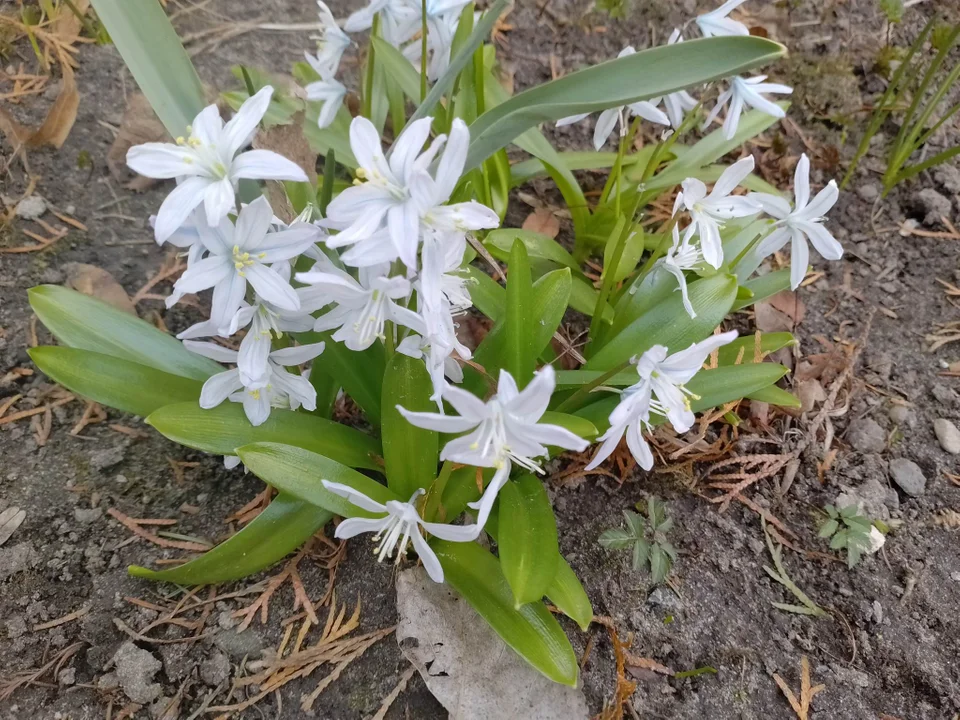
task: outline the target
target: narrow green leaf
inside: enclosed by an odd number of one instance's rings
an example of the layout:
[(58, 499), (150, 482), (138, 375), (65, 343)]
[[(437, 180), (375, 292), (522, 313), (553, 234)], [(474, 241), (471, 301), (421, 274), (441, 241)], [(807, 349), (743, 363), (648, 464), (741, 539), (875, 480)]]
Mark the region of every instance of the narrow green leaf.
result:
[[(559, 160), (563, 167), (571, 171), (594, 170), (611, 168), (614, 164), (617, 156), (617, 152), (597, 152), (592, 151), (561, 151), (557, 153)], [(535, 157), (514, 164), (511, 169), (511, 181), (512, 187), (517, 187), (537, 177), (543, 176), (548, 174), (543, 162)], [(634, 165), (645, 167), (651, 156), (656, 144), (649, 144), (636, 153), (624, 156), (623, 167), (625, 171)]]
[(541, 602), (530, 603), (515, 609), (513, 595), (497, 559), (477, 543), (461, 543), (433, 540), (432, 545), (444, 570), (445, 582), (452, 586), (478, 613), (506, 643), (533, 667), (553, 681), (573, 687), (577, 684), (578, 668), (575, 654), (560, 625)]
[(377, 470), (382, 470), (380, 443), (375, 439), (353, 428), (310, 414), (279, 409), (272, 410), (269, 418), (260, 426), (251, 425), (240, 404), (227, 402), (209, 410), (202, 409), (195, 402), (170, 404), (155, 411), (145, 421), (167, 438), (191, 448), (214, 454), (235, 455), (238, 447), (260, 442), (279, 442), (314, 452), (350, 467)]
[(89, 399), (120, 410), (144, 417), (167, 404), (188, 401), (197, 402), (203, 385), (200, 381), (160, 371), (150, 367), (104, 354), (66, 347), (44, 346), (28, 349), (30, 357), (42, 371), (57, 383)]
[(537, 354), (533, 347), (534, 317), (533, 313), (531, 273), (526, 248), (520, 240), (515, 240), (511, 252), (506, 293), (506, 307), (504, 327), (505, 338), (503, 367), (509, 371), (521, 390), (532, 378)]
[[(735, 363), (742, 348), (743, 352), (741, 364), (753, 363), (756, 349), (756, 335), (745, 335), (724, 346), (719, 349), (718, 356), (720, 365), (731, 365)], [(770, 354), (786, 347), (796, 345), (796, 340), (790, 332), (776, 332), (774, 333), (762, 333), (760, 339), (760, 350), (762, 355)]]
[(412, 358), (396, 351), (387, 366), (383, 384), (382, 421), (381, 429), (383, 444), (386, 477), (391, 490), (403, 498), (409, 498), (417, 488), (426, 488), (436, 475), (437, 471), (440, 434), (411, 425), (395, 407), (399, 405), (409, 411), (437, 411), (436, 404), (429, 399), (432, 392), (432, 383), (422, 360)]
[(499, 524), (498, 547), (502, 570), (512, 590), (516, 607), (541, 600), (554, 578), (559, 553), (556, 522), (551, 505), (541, 481), (530, 474), (506, 483), (499, 493)]
[(237, 448), (237, 452), (247, 469), (268, 484), (299, 499), (343, 517), (378, 517), (376, 513), (370, 513), (357, 507), (348, 500), (326, 490), (320, 480), (326, 480), (347, 485), (382, 504), (400, 498), (387, 487), (362, 474), (328, 458), (294, 446), (269, 442), (259, 442)]
[(550, 424), (559, 426), (586, 440), (592, 440), (596, 438), (599, 433), (594, 425), (583, 418), (570, 414), (552, 411), (545, 411), (539, 422), (543, 424)]
[(539, 258), (551, 261), (563, 267), (570, 268), (573, 273), (583, 276), (582, 272), (571, 254), (555, 240), (547, 235), (523, 229), (506, 228), (490, 231), (484, 239), (484, 244), (494, 257), (502, 261), (508, 261), (514, 244), (517, 240), (522, 242), (530, 258)]
[(469, 291), (475, 306), (486, 316), (496, 322), (502, 317), (505, 304), (505, 290), (494, 279), (478, 268), (467, 265), (466, 270), (470, 282)]
[(752, 293), (751, 297), (736, 300), (732, 307), (733, 311), (739, 310), (757, 303), (790, 288), (790, 270), (788, 268), (769, 273), (749, 280), (741, 286), (747, 289)]
[(666, 580), (671, 568), (671, 561), (666, 552), (656, 542), (650, 546), (649, 559), (651, 570), (651, 579), (654, 584), (659, 584)]
[(409, 60), (398, 50), (388, 43), (380, 36), (369, 38), (375, 49), (377, 58), (392, 82), (396, 83), (404, 93), (408, 97), (415, 103), (420, 103), (420, 77)]
[(332, 340), (331, 333), (299, 333), (298, 338), (302, 343), (307, 344), (322, 341), (326, 342), (324, 352), (312, 361), (312, 366), (339, 380), (346, 394), (350, 396), (364, 412), (371, 423), (377, 426), (380, 422), (383, 378), (386, 365), (384, 349), (380, 343), (375, 343), (361, 353), (348, 350), (342, 343)]
[(203, 381), (224, 368), (212, 360), (190, 352), (179, 341), (148, 323), (99, 300), (61, 286), (43, 285), (28, 290), (30, 305), (41, 321), (62, 344), (76, 348), (96, 352), (148, 366), (171, 374)]
[(748, 399), (788, 408), (799, 409), (802, 405), (798, 397), (787, 391), (777, 386), (771, 385), (771, 386), (757, 390), (745, 395)]
[(586, 631), (592, 621), (593, 615), (592, 606), (586, 592), (575, 573), (564, 558), (560, 555), (553, 580), (547, 589), (546, 596), (552, 603), (566, 615), (576, 622), (581, 629)]
[(93, 7), (136, 82), (170, 135), (174, 138), (188, 134), (186, 129), (205, 105), (202, 85), (194, 67), (162, 7), (156, 0), (92, 0)]
[(329, 522), (332, 516), (329, 512), (281, 492), (256, 518), (227, 540), (195, 559), (180, 566), (158, 571), (134, 565), (127, 568), (130, 575), (160, 582), (169, 582), (187, 586), (224, 583), (240, 579), (272, 566), (298, 547)]

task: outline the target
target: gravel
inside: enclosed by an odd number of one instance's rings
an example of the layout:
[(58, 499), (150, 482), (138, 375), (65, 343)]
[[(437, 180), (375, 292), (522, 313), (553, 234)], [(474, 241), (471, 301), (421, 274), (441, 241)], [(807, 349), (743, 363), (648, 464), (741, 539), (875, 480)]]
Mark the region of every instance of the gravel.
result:
[(960, 432), (954, 423), (946, 419), (941, 418), (934, 421), (934, 431), (941, 446), (946, 452), (953, 454), (960, 454)]
[(41, 217), (47, 211), (47, 203), (40, 195), (30, 195), (21, 200), (17, 205), (15, 211), (16, 216), (28, 220), (35, 220)]
[(889, 466), (891, 479), (900, 487), (903, 492), (912, 497), (919, 497), (925, 492), (927, 480), (920, 467), (910, 459), (898, 458), (891, 461)]
[(870, 418), (861, 418), (852, 422), (846, 434), (845, 438), (852, 448), (860, 452), (869, 453), (879, 453), (886, 449), (886, 434), (877, 422)]

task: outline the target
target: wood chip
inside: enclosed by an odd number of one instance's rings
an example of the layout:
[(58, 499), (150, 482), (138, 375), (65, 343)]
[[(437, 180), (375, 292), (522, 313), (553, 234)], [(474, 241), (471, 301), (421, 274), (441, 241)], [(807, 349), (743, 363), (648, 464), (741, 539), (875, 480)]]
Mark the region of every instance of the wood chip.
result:
[(24, 522), (26, 515), (26, 511), (15, 506), (11, 506), (0, 513), (0, 546), (2, 546)]

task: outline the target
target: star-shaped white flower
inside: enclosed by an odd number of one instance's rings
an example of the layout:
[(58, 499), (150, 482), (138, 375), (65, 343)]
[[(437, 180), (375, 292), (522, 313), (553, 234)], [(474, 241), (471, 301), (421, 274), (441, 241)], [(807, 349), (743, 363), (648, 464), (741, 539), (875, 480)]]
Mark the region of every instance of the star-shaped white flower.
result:
[(343, 53), (350, 45), (350, 39), (337, 24), (328, 6), (321, 0), (317, 0), (318, 11), (321, 27), (319, 33), (310, 37), (317, 42), (317, 53), (315, 57), (307, 56), (308, 60), (315, 70), (323, 76), (334, 76), (338, 69)]
[(735, 36), (744, 36), (749, 35), (749, 30), (745, 25), (728, 17), (731, 12), (747, 0), (728, 0), (719, 7), (696, 18), (696, 22), (704, 37)]
[(396, 300), (408, 298), (411, 293), (411, 283), (403, 276), (385, 277), (386, 266), (359, 269), (359, 282), (342, 270), (332, 268), (327, 271), (299, 273), (295, 276), (298, 281), (312, 285), (317, 292), (325, 294), (337, 306), (317, 319), (313, 328), (318, 332), (338, 328), (332, 337), (353, 351), (360, 351), (369, 347), (378, 339), (384, 339), (384, 327), (388, 320), (422, 334), (426, 331), (422, 318), (416, 313), (396, 303)]
[[(596, 123), (593, 140), (595, 149), (599, 152), (619, 122), (621, 126), (620, 133), (626, 133), (625, 125), (630, 113), (659, 125), (670, 125), (671, 121), (667, 115), (656, 106), (661, 98), (654, 100), (640, 101), (624, 106), (608, 109), (601, 112)], [(588, 117), (591, 113), (583, 113), (560, 119), (556, 123), (557, 127), (577, 123)], [(629, 45), (618, 54), (619, 58), (634, 54), (636, 49)]]
[(266, 198), (262, 196), (240, 210), (235, 227), (228, 219), (221, 220), (215, 228), (199, 227), (200, 238), (210, 255), (190, 266), (175, 283), (173, 296), (167, 298), (167, 307), (172, 306), (184, 293), (194, 293), (214, 286), (211, 319), (217, 327), (224, 327), (237, 311), (243, 301), (248, 281), (261, 298), (283, 310), (295, 311), (300, 308), (299, 297), (286, 279), (268, 265), (296, 257), (313, 245), (319, 234), (315, 226), (300, 224), (279, 232), (269, 232), (273, 218), (272, 210)]
[(178, 178), (179, 184), (164, 200), (157, 214), (155, 235), (158, 242), (163, 242), (181, 226), (193, 210), (203, 203), (208, 226), (215, 226), (234, 208), (236, 187), (240, 179), (268, 179), (307, 182), (308, 178), (298, 165), (274, 152), (260, 149), (237, 153), (250, 143), (259, 123), (267, 111), (273, 91), (268, 85), (246, 100), (230, 121), (224, 125), (216, 105), (210, 105), (198, 114), (190, 128), (190, 138), (178, 138), (176, 143), (147, 143), (130, 147), (126, 157), (128, 166), (136, 172), (147, 177), (162, 179)]
[(347, 90), (343, 84), (336, 80), (329, 68), (322, 60), (305, 52), (305, 58), (314, 70), (320, 75), (321, 79), (307, 84), (304, 89), (308, 100), (322, 103), (318, 118), (318, 127), (322, 129), (327, 127), (333, 123), (346, 95)]
[(441, 395), (460, 415), (456, 416), (425, 412), (411, 412), (397, 405), (398, 410), (414, 426), (445, 433), (472, 432), (447, 442), (439, 458), (473, 466), (495, 468), (496, 472), (479, 501), (469, 505), (478, 511), (477, 526), (483, 528), (500, 489), (508, 479), (513, 463), (533, 472), (543, 473), (541, 466), (533, 459), (548, 455), (547, 445), (579, 451), (585, 450), (589, 443), (566, 429), (556, 425), (538, 423), (546, 410), (555, 386), (555, 373), (552, 366), (546, 364), (534, 377), (524, 390), (520, 391), (509, 371), (501, 370), (496, 395), (485, 402), (465, 390), (447, 384)]
[(776, 118), (785, 118), (785, 111), (774, 102), (766, 98), (763, 94), (792, 94), (792, 88), (782, 84), (765, 82), (767, 75), (762, 75), (751, 78), (735, 76), (730, 80), (730, 86), (719, 95), (717, 103), (705, 120), (703, 127), (708, 127), (719, 114), (724, 107), (729, 103), (723, 127), (725, 138), (730, 139), (736, 134), (740, 119), (745, 107), (754, 108)]
[[(427, 49), (428, 55), (427, 76), (432, 81), (437, 79), (447, 68), (449, 64), (452, 42), (458, 26), (462, 9), (467, 3), (462, 0), (426, 0), (427, 18)], [(419, 37), (404, 48), (403, 53), (419, 70), (422, 47)], [(414, 2), (417, 13), (418, 30), (422, 22), (420, 18), (421, 3)]]
[(787, 200), (779, 196), (763, 193), (750, 193), (749, 198), (755, 202), (768, 214), (776, 219), (773, 232), (760, 243), (756, 251), (759, 256), (764, 257), (782, 248), (789, 240), (791, 244), (791, 287), (795, 290), (804, 279), (809, 263), (808, 239), (823, 258), (829, 260), (839, 260), (843, 254), (843, 247), (824, 225), (825, 215), (837, 201), (839, 192), (836, 182), (832, 180), (810, 201), (809, 175), (810, 165), (808, 157), (803, 153), (796, 167), (794, 183), (795, 203), (793, 209)]
[(675, 223), (672, 232), (672, 245), (663, 258), (657, 262), (656, 267), (672, 274), (677, 280), (684, 307), (691, 319), (697, 318), (688, 296), (688, 289), (684, 271), (696, 269), (703, 261), (703, 257), (699, 247), (691, 243), (691, 238), (685, 234), (682, 242), (679, 229)]
[(686, 178), (682, 184), (682, 190), (677, 196), (673, 211), (674, 216), (682, 208), (690, 213), (691, 222), (684, 232), (684, 241), (688, 240), (695, 234), (699, 235), (701, 251), (706, 262), (716, 269), (723, 263), (723, 251), (720, 231), (726, 220), (754, 215), (760, 213), (760, 207), (754, 202), (745, 197), (730, 195), (733, 191), (754, 169), (754, 160), (751, 155), (728, 167), (720, 176), (709, 195), (705, 184), (697, 178)]
[(609, 417), (610, 427), (600, 438), (601, 444), (586, 470), (592, 470), (611, 455), (625, 434), (630, 451), (637, 463), (646, 471), (653, 467), (653, 455), (642, 433), (651, 430), (650, 417), (651, 412), (664, 416), (679, 433), (687, 432), (695, 422), (695, 417), (690, 408), (689, 399), (690, 393), (684, 387), (698, 372), (709, 355), (716, 349), (733, 341), (737, 336), (736, 330), (711, 337), (684, 350), (668, 356), (668, 348), (656, 344), (635, 361), (640, 381), (622, 391), (620, 402)]
[[(305, 375), (297, 375), (287, 372), (283, 367), (301, 365), (322, 353), (324, 346), (323, 342), (274, 350), (268, 354), (268, 372), (258, 379), (248, 378), (238, 367), (212, 376), (203, 384), (199, 403), (202, 408), (209, 409), (218, 406), (225, 400), (242, 403), (246, 416), (253, 426), (259, 426), (268, 419), (272, 407), (295, 409), (302, 406), (311, 411), (316, 409), (316, 391)], [(212, 343), (185, 340), (184, 344), (189, 350), (220, 362), (238, 363), (239, 352)]]
[(408, 543), (412, 541), (413, 546), (431, 579), (440, 584), (444, 578), (443, 571), (438, 558), (421, 533), (421, 529), (440, 539), (455, 542), (469, 542), (475, 540), (479, 533), (478, 526), (464, 526), (427, 522), (422, 519), (414, 503), (424, 491), (418, 488), (407, 502), (391, 500), (384, 505), (347, 485), (333, 482), (323, 479), (322, 484), (329, 491), (347, 499), (355, 506), (372, 513), (386, 513), (382, 518), (351, 518), (343, 520), (336, 528), (335, 537), (339, 539), (348, 539), (362, 533), (372, 532), (379, 544), (376, 550), (379, 562), (395, 553), (397, 565), (406, 553)]
[(413, 3), (406, 0), (371, 0), (370, 4), (351, 14), (344, 24), (343, 29), (349, 33), (360, 32), (371, 29), (374, 17), (379, 13), (381, 20), (380, 28), (383, 38), (393, 46), (398, 47), (414, 36), (421, 26), (420, 19), (419, 5), (415, 8)]

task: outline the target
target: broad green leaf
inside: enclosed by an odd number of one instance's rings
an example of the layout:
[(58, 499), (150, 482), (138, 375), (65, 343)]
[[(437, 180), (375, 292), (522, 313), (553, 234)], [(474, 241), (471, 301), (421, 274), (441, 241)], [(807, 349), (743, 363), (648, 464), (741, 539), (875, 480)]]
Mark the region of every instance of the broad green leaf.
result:
[(348, 500), (325, 489), (321, 480), (347, 485), (382, 505), (391, 500), (401, 500), (398, 496), (385, 486), (366, 476), (326, 457), (294, 446), (270, 442), (259, 442), (237, 448), (237, 452), (247, 469), (268, 484), (292, 496), (343, 517), (377, 517), (382, 515), (362, 510)]
[(614, 307), (614, 318), (612, 324), (608, 327), (601, 326), (602, 331), (599, 335), (596, 345), (598, 349), (650, 309), (676, 292), (678, 287), (676, 277), (658, 268), (646, 274), (639, 283), (635, 282), (621, 295)]
[(452, 471), (442, 496), (441, 503), (443, 510), (442, 519), (446, 522), (451, 522), (466, 510), (467, 503), (477, 501), (481, 495), (481, 491), (477, 484), (478, 470), (485, 486), (493, 478), (494, 469), (483, 468), (479, 469), (472, 466), (464, 466)]
[(737, 300), (732, 307), (734, 311), (742, 309), (775, 295), (790, 288), (790, 268), (769, 273), (749, 280), (741, 286), (746, 288), (753, 294), (749, 298)]
[(511, 251), (506, 292), (506, 307), (504, 321), (504, 349), (502, 367), (509, 371), (521, 390), (532, 378), (538, 352), (534, 351), (533, 339), (534, 325), (537, 319), (533, 310), (533, 295), (531, 275), (527, 252), (523, 243), (519, 240), (515, 240)]
[(382, 66), (392, 82), (396, 83), (409, 98), (415, 103), (420, 103), (420, 78), (419, 74), (410, 61), (398, 50), (388, 43), (382, 38), (378, 36), (369, 38), (374, 47), (378, 63)]
[[(756, 335), (747, 335), (738, 338), (732, 342), (720, 348), (718, 352), (719, 365), (734, 365), (743, 348), (742, 364), (753, 363), (756, 346)], [(762, 355), (772, 353), (785, 347), (795, 345), (796, 341), (793, 335), (787, 332), (777, 332), (775, 333), (762, 333), (760, 339), (760, 350)]]
[(690, 301), (697, 314), (697, 318), (691, 319), (684, 309), (680, 293), (675, 293), (657, 304), (609, 340), (586, 364), (585, 369), (596, 370), (608, 370), (626, 361), (632, 356), (641, 354), (654, 345), (665, 345), (672, 354), (710, 335), (727, 315), (736, 297), (737, 289), (736, 278), (730, 275), (718, 274), (711, 277), (698, 280), (689, 284), (688, 289)]
[(771, 386), (752, 392), (745, 396), (751, 400), (789, 408), (798, 409), (802, 407), (802, 404), (797, 396), (777, 386)]
[[(596, 309), (599, 292), (586, 280), (579, 277), (573, 277), (572, 281), (570, 299), (570, 307), (588, 316), (592, 317)], [(605, 303), (603, 311), (603, 320), (606, 322), (612, 321), (614, 314), (613, 309), (609, 303)]]
[(439, 436), (437, 432), (416, 427), (405, 419), (395, 407), (399, 405), (409, 411), (437, 412), (436, 404), (429, 399), (433, 391), (430, 377), (422, 360), (412, 358), (396, 351), (387, 366), (383, 384), (382, 422), (381, 426), (387, 482), (391, 490), (403, 498), (408, 498), (419, 488), (426, 488), (437, 473), (439, 445)]
[(576, 622), (581, 629), (586, 631), (592, 621), (593, 616), (592, 605), (583, 587), (575, 573), (564, 558), (560, 556), (554, 578), (546, 592), (547, 598), (566, 615)]
[(475, 543), (462, 543), (433, 540), (432, 545), (444, 571), (445, 582), (452, 586), (478, 613), (506, 643), (532, 666), (553, 681), (573, 687), (577, 685), (578, 669), (576, 657), (570, 644), (558, 622), (541, 602), (534, 602), (515, 609), (513, 596), (498, 560), (485, 549)]
[(508, 228), (495, 230), (488, 233), (484, 240), (484, 244), (494, 257), (502, 261), (508, 261), (515, 241), (520, 240), (526, 248), (528, 255), (532, 258), (539, 258), (551, 261), (563, 267), (570, 268), (572, 273), (583, 276), (582, 272), (571, 254), (551, 237), (536, 232), (520, 229)]
[(514, 481), (508, 481), (498, 493), (499, 509), (498, 548), (501, 567), (513, 593), (516, 608), (528, 603), (540, 601), (553, 581), (559, 556), (556, 522), (551, 505), (541, 481), (532, 475), (527, 474)]
[(134, 565), (128, 568), (129, 574), (141, 578), (190, 586), (222, 583), (241, 579), (267, 568), (276, 563), (298, 547), (329, 522), (332, 517), (330, 512), (280, 492), (262, 512), (233, 536), (197, 558), (179, 566), (158, 571)]
[(235, 455), (238, 447), (260, 442), (277, 442), (315, 452), (350, 467), (382, 471), (381, 447), (377, 440), (351, 427), (310, 414), (273, 408), (268, 419), (259, 426), (251, 425), (240, 404), (227, 402), (206, 411), (194, 402), (170, 404), (151, 413), (145, 421), (167, 438), (191, 448), (218, 455)]
[(651, 571), (651, 579), (654, 584), (659, 584), (666, 580), (671, 568), (671, 561), (666, 552), (656, 543), (652, 543), (649, 549), (649, 559)]
[(474, 167), (522, 133), (539, 123), (553, 121), (575, 114), (595, 112), (667, 94), (684, 88), (737, 74), (744, 70), (770, 62), (785, 54), (783, 46), (765, 39), (753, 37), (723, 37), (702, 39), (644, 50), (632, 55), (608, 61), (527, 90), (485, 113), (471, 127), (471, 142), (466, 169)]
[(312, 366), (337, 379), (341, 384), (345, 393), (351, 397), (364, 412), (368, 420), (375, 425), (379, 425), (381, 418), (381, 408), (383, 377), (386, 365), (384, 349), (380, 343), (375, 343), (364, 351), (356, 352), (347, 349), (343, 344), (333, 340), (330, 333), (299, 333), (298, 337), (303, 344), (325, 341), (325, 351), (312, 361)]
[[(571, 171), (594, 170), (611, 168), (614, 164), (617, 152), (569, 151), (561, 151), (556, 154), (563, 167)], [(536, 157), (514, 164), (511, 169), (512, 187), (517, 187), (537, 177), (547, 175), (547, 171), (542, 161)], [(623, 160), (623, 167), (625, 171), (634, 165), (645, 167), (651, 156), (656, 144), (649, 144), (636, 153), (626, 155)]]
[[(626, 238), (619, 262), (615, 268), (614, 283), (618, 283), (633, 273), (646, 249), (646, 234), (641, 224), (636, 224), (629, 232)], [(618, 221), (613, 227), (604, 248), (604, 255), (603, 262), (604, 272), (612, 266), (617, 244), (619, 243), (623, 225)]]
[(43, 285), (28, 290), (30, 305), (41, 321), (60, 342), (67, 346), (99, 353), (141, 364), (172, 374), (203, 381), (212, 375), (221, 372), (224, 368), (212, 360), (188, 351), (180, 341), (149, 324), (101, 301), (61, 286)]
[(167, 404), (188, 401), (196, 402), (200, 395), (203, 382), (157, 370), (151, 367), (99, 353), (67, 347), (45, 346), (28, 349), (29, 356), (41, 370), (57, 383), (89, 399), (120, 410), (144, 417)]
[(505, 289), (482, 270), (473, 266), (467, 266), (466, 270), (470, 282), (469, 291), (475, 306), (486, 316), (495, 322), (502, 318), (505, 301)]
[(206, 104), (201, 83), (192, 63), (161, 5), (155, 0), (91, 0), (99, 18), (136, 82), (172, 138), (188, 135), (187, 128)]

